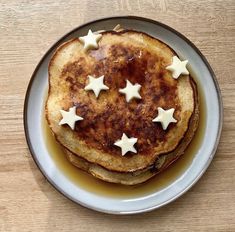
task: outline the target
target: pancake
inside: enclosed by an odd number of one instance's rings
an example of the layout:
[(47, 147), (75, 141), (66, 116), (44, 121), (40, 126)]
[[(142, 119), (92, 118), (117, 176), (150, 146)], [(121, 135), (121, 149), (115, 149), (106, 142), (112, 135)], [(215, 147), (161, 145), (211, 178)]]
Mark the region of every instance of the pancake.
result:
[(146, 181), (167, 168), (170, 164), (174, 162), (182, 155), (183, 155), (185, 150), (191, 141), (196, 130), (198, 125), (199, 113), (199, 106), (197, 101), (195, 106), (195, 110), (190, 120), (189, 127), (184, 137), (184, 138), (174, 151), (158, 156), (154, 164), (149, 166), (144, 169), (131, 172), (120, 172), (110, 171), (101, 166), (94, 163), (91, 163), (80, 157), (71, 152), (65, 148), (62, 149), (66, 155), (67, 159), (75, 166), (82, 170), (87, 172), (93, 176), (102, 180), (108, 182), (126, 185), (134, 185), (142, 183)]
[[(102, 33), (102, 37), (99, 42), (99, 48), (95, 50), (84, 51), (82, 43), (76, 38), (61, 45), (55, 52), (51, 59), (49, 66), (49, 88), (46, 106), (46, 117), (51, 130), (56, 139), (64, 148), (69, 159), (73, 164), (97, 177), (106, 181), (125, 184), (135, 184), (145, 181), (166, 168), (183, 153), (193, 137), (198, 124), (198, 99), (196, 86), (190, 75), (182, 75), (176, 80), (166, 68), (172, 61), (172, 57), (177, 54), (164, 43), (144, 33), (130, 30), (125, 30), (118, 32), (108, 31)], [(109, 87), (108, 91), (101, 91), (97, 99), (93, 92), (83, 90), (88, 83), (88, 75), (105, 76), (104, 84)], [(174, 117), (178, 123), (170, 123), (167, 129), (163, 130), (161, 124), (152, 121), (156, 116), (158, 107), (165, 109), (175, 108)], [(135, 145), (137, 153), (129, 152), (124, 156), (121, 155), (120, 148), (113, 144), (121, 138), (123, 133), (139, 139)], [(61, 118), (60, 110), (67, 110), (76, 105), (76, 114), (85, 119), (76, 123), (74, 131), (67, 125), (59, 125)], [(118, 90), (126, 86), (126, 80), (141, 85), (140, 95), (142, 99), (133, 99), (128, 103), (125, 98)], [(159, 168), (159, 160), (163, 160)]]

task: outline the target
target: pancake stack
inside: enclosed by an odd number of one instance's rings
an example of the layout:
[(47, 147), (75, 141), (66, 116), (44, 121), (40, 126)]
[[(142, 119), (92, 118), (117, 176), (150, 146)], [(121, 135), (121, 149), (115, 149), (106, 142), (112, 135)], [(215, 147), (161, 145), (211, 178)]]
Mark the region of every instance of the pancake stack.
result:
[(165, 169), (183, 154), (193, 137), (198, 126), (199, 112), (197, 87), (186, 67), (188, 61), (181, 61), (173, 50), (166, 44), (144, 33), (130, 30), (116, 31), (106, 31), (96, 35), (90, 31), (87, 36), (71, 39), (60, 46), (53, 55), (49, 65), (49, 90), (45, 109), (47, 122), (57, 142), (61, 145), (68, 159), (72, 164), (96, 177), (105, 181), (127, 185), (135, 185), (146, 181)]

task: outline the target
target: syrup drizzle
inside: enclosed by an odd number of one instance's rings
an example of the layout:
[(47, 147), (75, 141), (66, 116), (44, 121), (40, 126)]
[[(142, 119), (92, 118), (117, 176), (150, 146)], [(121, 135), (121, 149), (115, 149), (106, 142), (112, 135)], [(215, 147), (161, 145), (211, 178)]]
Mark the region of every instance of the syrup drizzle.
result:
[(118, 198), (137, 197), (147, 195), (155, 192), (160, 190), (174, 182), (187, 168), (192, 162), (194, 157), (196, 154), (202, 143), (204, 136), (206, 121), (206, 111), (204, 97), (203, 93), (199, 84), (197, 84), (199, 97), (199, 102), (200, 116), (199, 125), (194, 137), (192, 141), (185, 152), (185, 154), (181, 157), (174, 163), (164, 171), (146, 182), (138, 185), (132, 186), (126, 186), (118, 184), (108, 183), (101, 180), (97, 179), (74, 166), (68, 161), (59, 144), (55, 140), (50, 130), (44, 116), (42, 119), (42, 124), (44, 135), (45, 142), (49, 153), (54, 160), (58, 168), (74, 183), (87, 191), (92, 192), (98, 195), (105, 196), (109, 196)]

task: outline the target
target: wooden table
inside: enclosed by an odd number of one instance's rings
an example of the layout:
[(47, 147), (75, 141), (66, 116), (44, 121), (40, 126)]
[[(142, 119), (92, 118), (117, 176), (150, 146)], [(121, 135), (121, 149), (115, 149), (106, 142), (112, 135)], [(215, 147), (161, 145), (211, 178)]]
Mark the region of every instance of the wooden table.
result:
[[(0, 231), (82, 231), (86, 232), (93, 231), (141, 232), (146, 231), (235, 231), (235, 75), (235, 0), (210, 0), (204, 1), (200, 0), (176, 1), (164, 0), (156, 1), (152, 0), (138, 1), (118, 0), (112, 1), (104, 0), (56, 1), (52, 0), (42, 1), (8, 0), (10, 1), (0, 1), (0, 161)], [(26, 144), (23, 127), (23, 106), (26, 89), (32, 73), (43, 54), (62, 35), (80, 24), (97, 18), (116, 15), (136, 15), (151, 18), (165, 23), (179, 31), (189, 38), (199, 48), (209, 61), (216, 74), (222, 93), (224, 105), (224, 125), (221, 139), (217, 153), (207, 172), (193, 188), (182, 197), (167, 206), (153, 212), (132, 216), (115, 216), (98, 213), (75, 204), (61, 195), (45, 180), (32, 159)]]

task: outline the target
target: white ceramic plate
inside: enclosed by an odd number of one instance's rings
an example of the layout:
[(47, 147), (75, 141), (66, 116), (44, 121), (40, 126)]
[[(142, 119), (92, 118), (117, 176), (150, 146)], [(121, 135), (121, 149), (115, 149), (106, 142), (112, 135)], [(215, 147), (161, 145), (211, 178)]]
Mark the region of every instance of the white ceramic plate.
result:
[[(173, 29), (161, 23), (149, 19), (130, 16), (124, 17), (114, 17), (97, 20), (78, 27), (64, 36), (50, 48), (40, 61), (33, 74), (28, 87), (25, 100), (24, 115), (24, 119), (25, 133), (29, 148), (36, 163), (41, 171), (51, 184), (59, 191), (71, 200), (84, 206), (99, 211), (114, 214), (131, 214), (149, 211), (158, 208), (171, 202), (183, 194), (198, 181), (209, 165), (216, 151), (220, 136), (222, 125), (222, 103), (219, 88), (214, 73), (205, 58), (197, 48), (185, 37)], [(202, 91), (205, 97), (206, 121), (205, 136), (201, 146), (194, 158), (191, 164), (183, 174), (178, 177), (175, 181), (164, 188), (151, 194), (132, 198), (129, 197), (120, 199), (112, 197), (106, 197), (92, 193), (75, 184), (69, 179), (64, 174), (56, 165), (55, 161), (51, 157), (44, 141), (42, 123), (43, 103), (44, 95), (48, 85), (48, 72), (47, 74), (48, 63), (52, 54), (56, 47), (68, 39), (86, 34), (89, 29), (95, 31), (103, 29), (108, 30), (114, 28), (117, 24), (121, 24), (123, 28), (136, 30), (145, 32), (161, 40), (172, 47), (181, 58), (189, 60), (190, 69), (194, 72), (197, 82), (201, 84)]]

